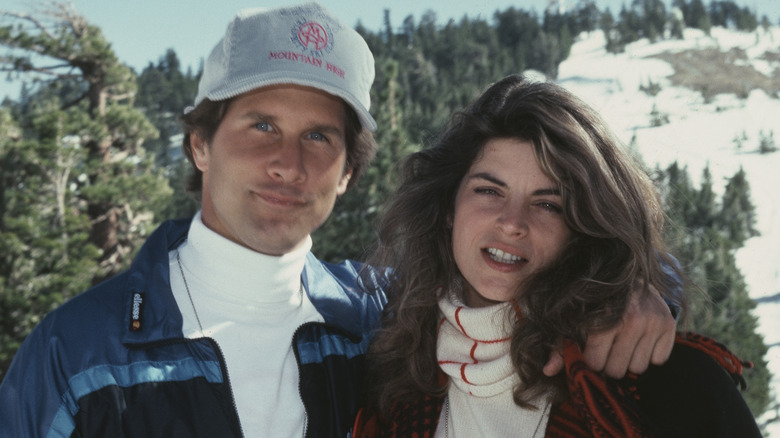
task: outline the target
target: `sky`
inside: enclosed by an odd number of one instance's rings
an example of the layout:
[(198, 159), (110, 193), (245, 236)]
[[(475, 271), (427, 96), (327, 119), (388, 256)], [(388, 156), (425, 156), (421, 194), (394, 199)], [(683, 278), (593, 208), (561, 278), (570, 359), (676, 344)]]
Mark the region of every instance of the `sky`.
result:
[[(303, 2), (294, 0), (134, 0), (128, 1), (106, 0), (70, 0), (71, 4), (93, 24), (99, 26), (121, 61), (139, 72), (151, 62), (156, 63), (168, 48), (174, 48), (185, 70), (189, 65), (195, 71), (223, 34), (228, 23), (238, 10), (250, 7), (277, 7)], [(542, 13), (550, 0), (318, 0), (349, 26), (354, 26), (359, 22), (370, 30), (378, 30), (383, 27), (383, 10), (390, 9), (391, 25), (399, 26), (408, 14), (418, 19), (428, 10), (434, 11), (441, 25), (451, 18), (457, 20), (466, 15), (472, 18), (480, 17), (490, 20), (495, 10), (504, 10), (512, 6)], [(734, 0), (738, 4), (756, 10), (760, 16), (767, 15), (774, 24), (780, 19), (780, 0)], [(43, 0), (4, 0), (1, 9), (28, 12), (35, 6), (44, 4)], [(0, 100), (6, 96), (18, 98), (19, 82), (7, 83), (3, 77), (0, 81)], [(600, 9), (608, 8), (615, 14), (625, 4), (630, 4), (632, 0), (595, 0)], [(563, 0), (566, 6), (574, 6), (577, 0)]]

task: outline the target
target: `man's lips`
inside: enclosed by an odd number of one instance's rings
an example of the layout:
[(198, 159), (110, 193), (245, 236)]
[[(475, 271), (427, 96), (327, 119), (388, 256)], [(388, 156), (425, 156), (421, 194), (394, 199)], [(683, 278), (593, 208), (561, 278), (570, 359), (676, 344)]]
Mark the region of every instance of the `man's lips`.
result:
[(264, 190), (252, 191), (256, 196), (262, 199), (267, 203), (283, 207), (299, 207), (306, 204), (306, 200), (298, 193), (292, 193), (288, 190), (270, 190), (266, 189)]

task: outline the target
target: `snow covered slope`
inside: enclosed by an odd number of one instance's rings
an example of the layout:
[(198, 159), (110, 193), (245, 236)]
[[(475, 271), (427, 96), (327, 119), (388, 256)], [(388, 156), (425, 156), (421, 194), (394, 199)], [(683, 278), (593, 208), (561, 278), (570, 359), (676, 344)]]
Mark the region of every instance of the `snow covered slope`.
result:
[[(664, 53), (678, 53), (685, 50), (715, 48), (724, 53), (734, 48), (743, 50), (745, 55), (734, 63), (750, 66), (761, 75), (780, 77), (780, 27), (765, 31), (761, 29), (754, 33), (740, 33), (720, 28), (713, 28), (710, 37), (697, 30), (686, 30), (685, 39), (652, 43), (642, 41), (629, 45), (624, 54), (606, 54), (603, 33), (599, 31), (581, 35), (573, 47), (571, 55), (560, 67), (558, 81), (600, 111), (624, 142), (629, 143), (634, 136), (645, 162), (652, 167), (665, 167), (675, 161), (688, 168), (691, 179), (697, 184), (705, 166), (710, 166), (716, 193), (722, 193), (726, 179), (743, 167), (750, 183), (752, 200), (757, 210), (757, 228), (762, 236), (753, 238), (737, 254), (738, 265), (745, 276), (751, 296), (758, 304), (755, 314), (759, 319), (759, 330), (770, 348), (767, 357), (773, 377), (772, 394), (776, 401), (780, 396), (780, 151), (769, 154), (758, 154), (759, 139), (773, 132), (776, 144), (780, 147), (780, 89), (754, 90), (742, 94), (717, 94), (705, 99), (699, 91), (673, 86), (669, 77), (676, 71), (671, 64), (654, 56)], [(654, 109), (669, 116), (669, 123), (656, 127), (651, 126), (650, 112)], [(767, 437), (780, 438), (780, 420), (768, 425)], [(660, 91), (655, 97), (639, 90), (651, 83), (660, 85)], [(765, 422), (778, 414), (769, 411), (759, 422)], [(743, 138), (741, 148), (736, 145), (736, 138)], [(779, 56), (764, 56), (767, 50)]]

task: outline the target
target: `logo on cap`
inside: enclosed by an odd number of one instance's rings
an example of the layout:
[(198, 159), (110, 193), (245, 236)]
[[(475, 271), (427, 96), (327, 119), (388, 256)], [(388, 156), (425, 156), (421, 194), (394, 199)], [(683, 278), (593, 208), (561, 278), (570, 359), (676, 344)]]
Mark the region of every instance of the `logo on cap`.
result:
[(313, 22), (307, 22), (300, 26), (297, 33), (298, 39), (304, 47), (318, 51), (324, 49), (328, 43), (328, 36), (326, 31), (319, 23)]
[(332, 34), (327, 27), (315, 21), (300, 20), (293, 26), (292, 31), (291, 39), (303, 49), (308, 52), (311, 56), (321, 56), (331, 51), (333, 47)]

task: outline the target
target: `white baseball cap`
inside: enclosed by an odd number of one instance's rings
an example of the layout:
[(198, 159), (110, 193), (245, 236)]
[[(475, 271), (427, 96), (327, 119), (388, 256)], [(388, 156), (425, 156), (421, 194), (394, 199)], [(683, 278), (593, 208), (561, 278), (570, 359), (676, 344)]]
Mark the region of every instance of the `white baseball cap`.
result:
[(370, 90), (375, 74), (373, 56), (363, 38), (353, 29), (343, 24), (327, 10), (315, 2), (302, 5), (276, 9), (254, 8), (240, 11), (229, 25), (225, 35), (212, 51), (205, 63), (194, 106), (185, 108), (186, 114), (206, 98), (213, 101), (228, 99), (258, 88), (279, 84), (294, 84), (316, 88), (341, 98), (355, 110), (363, 127), (375, 132), (377, 125), (370, 113)]

